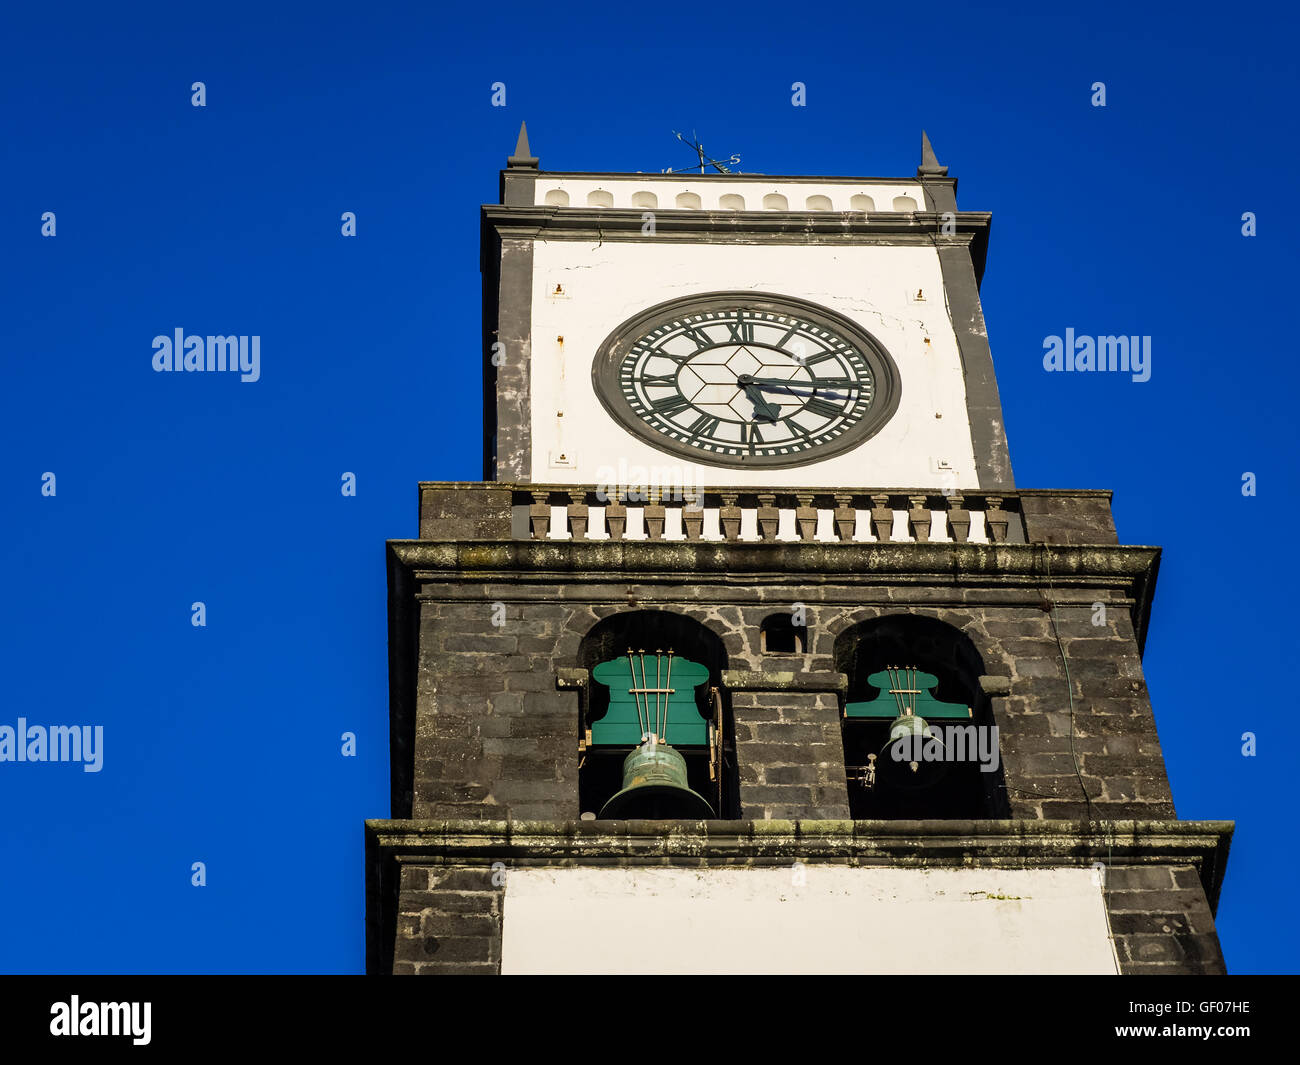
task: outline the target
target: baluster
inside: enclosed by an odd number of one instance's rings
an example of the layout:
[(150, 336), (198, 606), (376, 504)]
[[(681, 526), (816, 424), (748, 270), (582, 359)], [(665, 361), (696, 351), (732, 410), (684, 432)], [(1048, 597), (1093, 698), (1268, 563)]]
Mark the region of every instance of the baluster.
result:
[(809, 494), (804, 494), (797, 497), (798, 506), (795, 511), (796, 523), (801, 541), (815, 541), (818, 514), (813, 505), (813, 496)]
[(622, 540), (626, 529), (627, 517), (626, 510), (620, 489), (615, 487), (611, 490), (605, 511), (605, 519), (610, 540), (617, 541)]
[(548, 537), (551, 513), (549, 502), (549, 493), (545, 491), (532, 491), (531, 496), (533, 501), (529, 508), (529, 517), (533, 539), (544, 540)]
[(932, 516), (927, 506), (927, 496), (909, 496), (910, 509), (908, 516), (910, 531), (916, 542), (924, 543), (929, 541), (929, 538)]
[(885, 494), (874, 494), (870, 497), (873, 504), (871, 512), (871, 521), (876, 539), (881, 543), (890, 542), (892, 538), (893, 512), (889, 504), (889, 496)]
[(589, 514), (589, 508), (586, 502), (587, 494), (585, 489), (570, 489), (568, 493), (570, 500), (570, 504), (568, 508), (568, 516), (573, 540), (581, 540), (587, 537)]
[(836, 494), (834, 498), (837, 506), (834, 515), (834, 525), (840, 541), (851, 542), (854, 538), (856, 531), (856, 512), (853, 506), (853, 497), (849, 494)]
[(948, 521), (951, 531), (951, 535), (954, 541), (960, 543), (968, 542), (971, 520), (969, 511), (964, 508), (964, 497), (959, 493), (954, 492), (949, 498)]
[(661, 502), (662, 489), (653, 487), (648, 489), (646, 505), (643, 512), (646, 537), (650, 540), (662, 540), (665, 522), (665, 508)]
[(704, 515), (705, 496), (702, 490), (696, 489), (693, 493), (683, 492), (682, 520), (685, 533), (688, 540), (699, 540), (702, 534)]
[(720, 523), (724, 539), (728, 541), (738, 540), (741, 521), (741, 510), (737, 505), (738, 493), (722, 493), (722, 505), (719, 512)]
[(765, 493), (758, 496), (757, 522), (760, 538), (764, 541), (771, 541), (775, 539), (779, 524), (779, 510), (775, 505), (775, 493)]
[(1006, 541), (1009, 519), (1008, 513), (1002, 509), (1004, 497), (988, 496), (986, 500), (985, 522), (988, 532), (989, 538), (992, 542), (1001, 543)]

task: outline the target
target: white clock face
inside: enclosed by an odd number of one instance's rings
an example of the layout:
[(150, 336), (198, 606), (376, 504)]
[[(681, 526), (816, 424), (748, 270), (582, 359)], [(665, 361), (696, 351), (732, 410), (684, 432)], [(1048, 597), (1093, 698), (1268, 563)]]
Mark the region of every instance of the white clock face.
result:
[(676, 301), (653, 309), (621, 327), (602, 347), (592, 371), (596, 389), (607, 410), (631, 431), (661, 448), (706, 463), (736, 467), (801, 465), (843, 452), (871, 436), (897, 407), (897, 375), (892, 361), (875, 340), (831, 311), (781, 297), (746, 294), (722, 294)]

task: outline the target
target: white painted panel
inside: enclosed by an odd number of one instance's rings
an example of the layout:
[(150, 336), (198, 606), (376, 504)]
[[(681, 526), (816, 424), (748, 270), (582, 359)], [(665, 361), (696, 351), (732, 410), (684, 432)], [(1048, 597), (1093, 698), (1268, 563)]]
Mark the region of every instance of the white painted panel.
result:
[(892, 542), (909, 542), (913, 539), (910, 528), (907, 510), (892, 510), (892, 522), (890, 536)]
[(548, 539), (572, 539), (568, 526), (568, 520), (567, 507), (563, 505), (551, 505), (550, 510), (550, 515), (548, 531)]
[(874, 530), (871, 525), (871, 511), (864, 509), (855, 509), (855, 531), (853, 539), (857, 542), (875, 542)]
[[(532, 387), (532, 479), (540, 483), (953, 488), (978, 488), (959, 350), (942, 295), (942, 273), (935, 248), (886, 246), (787, 246), (606, 242), (538, 241), (534, 248)], [(725, 290), (758, 291), (800, 298), (841, 313), (875, 336), (888, 350), (901, 372), (901, 398), (896, 414), (875, 436), (847, 454), (792, 469), (739, 469), (699, 464), (657, 449), (628, 432), (603, 409), (591, 382), (591, 364), (601, 343), (626, 320), (649, 307), (678, 297)], [(549, 455), (563, 451), (572, 465), (550, 466)], [(947, 460), (952, 472), (933, 473), (936, 458)], [(567, 299), (547, 298), (559, 283)], [(928, 294), (922, 303), (909, 299), (920, 289)]]
[(930, 510), (931, 523), (929, 536), (930, 542), (953, 542), (949, 531), (947, 510)]
[(817, 522), (814, 537), (817, 541), (830, 542), (836, 542), (839, 538), (834, 522), (834, 510), (818, 509), (817, 514)]
[(1027, 870), (854, 868), (810, 865), (801, 869), (558, 868), (510, 870), (505, 887), (502, 973), (607, 974), (630, 973), (682, 974), (787, 973), (1113, 974), (1118, 971), (1099, 883), (1090, 869)]
[(723, 540), (720, 519), (720, 510), (716, 508), (704, 508), (704, 519), (701, 536), (705, 540)]
[(668, 540), (686, 540), (683, 522), (683, 512), (681, 507), (666, 507), (664, 513), (665, 520), (664, 524), (663, 539)]
[(778, 526), (775, 540), (782, 541), (796, 541), (800, 539), (795, 510), (787, 508), (778, 510)]

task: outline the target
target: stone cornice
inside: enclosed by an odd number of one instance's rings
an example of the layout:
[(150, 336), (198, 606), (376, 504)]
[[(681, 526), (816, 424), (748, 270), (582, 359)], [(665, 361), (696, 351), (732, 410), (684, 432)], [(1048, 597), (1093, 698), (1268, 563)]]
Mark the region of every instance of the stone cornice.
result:
[(1131, 613), (1139, 648), (1144, 646), (1161, 552), (1160, 547), (1123, 545), (1056, 545), (1032, 544), (677, 541), (477, 541), (389, 540), (389, 563), (419, 580), (484, 580), (508, 574), (517, 579), (547, 582), (571, 581), (575, 577), (634, 579), (640, 583), (729, 581), (735, 578), (816, 576), (818, 583), (905, 585), (931, 582), (972, 586), (989, 585), (1038, 589), (1113, 587), (1132, 602)]
[[(809, 495), (822, 497), (839, 495), (852, 496), (869, 496), (874, 494), (935, 496), (945, 490), (933, 486), (927, 487), (813, 486), (752, 486), (728, 484), (691, 486), (692, 491), (702, 494), (734, 493), (745, 495), (768, 493), (782, 496)], [(562, 482), (470, 481), (430, 481), (418, 481), (418, 489), (476, 492), (487, 491), (563, 491), (584, 488), (582, 484)], [(1000, 496), (1005, 497), (1079, 498), (1112, 499), (1113, 491), (1109, 489), (1033, 489), (1019, 488), (1005, 490), (970, 488), (961, 490), (962, 495), (972, 497)]]
[(827, 185), (849, 185), (872, 184), (892, 186), (920, 185), (923, 181), (956, 183), (956, 177), (928, 177), (921, 179), (914, 175), (897, 177), (867, 176), (776, 175), (738, 171), (724, 174), (711, 172), (702, 174), (686, 171), (669, 173), (542, 171), (537, 174), (541, 178), (563, 180), (616, 180), (640, 183), (644, 181), (661, 181), (681, 184), (702, 181), (708, 183), (793, 183)]
[(503, 239), (609, 239), (645, 241), (699, 240), (714, 242), (818, 244), (823, 243), (867, 243), (971, 246), (973, 256), (982, 261), (991, 219), (989, 212), (955, 212), (953, 233), (941, 233), (944, 216), (937, 212), (852, 212), (722, 211), (655, 208), (653, 233), (645, 234), (644, 209), (484, 205), (481, 209), (485, 249), (490, 234)]
[(1197, 868), (1212, 909), (1216, 907), (1235, 823), (1228, 821), (1139, 821), (1091, 822), (1052, 820), (962, 821), (561, 821), (459, 821), (367, 820), (367, 847), (373, 860), (470, 863), (563, 864), (626, 862), (630, 864), (696, 863), (719, 859), (771, 865), (803, 860), (874, 866), (945, 867), (979, 863), (1008, 867), (1174, 864)]
[(944, 543), (755, 542), (743, 541), (529, 541), (450, 541), (426, 540), (388, 540), (388, 549), (396, 562), (418, 575), (467, 574), (519, 571), (541, 579), (578, 573), (626, 575), (630, 571), (643, 578), (745, 574), (815, 573), (834, 578), (859, 577), (873, 581), (904, 580), (927, 576), (959, 580), (1019, 578), (1028, 583), (1092, 584), (1141, 582), (1151, 577), (1162, 550), (1153, 546)]

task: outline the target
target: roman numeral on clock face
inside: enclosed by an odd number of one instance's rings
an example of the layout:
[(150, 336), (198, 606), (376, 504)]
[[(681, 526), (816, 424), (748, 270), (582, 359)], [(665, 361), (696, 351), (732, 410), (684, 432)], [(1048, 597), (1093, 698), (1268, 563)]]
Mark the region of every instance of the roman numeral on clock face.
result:
[(691, 406), (679, 393), (666, 397), (652, 403), (652, 409), (658, 414), (666, 418), (670, 418)]
[(805, 404), (804, 409), (823, 418), (833, 418), (841, 416), (844, 412), (843, 408), (819, 397), (813, 397)]
[(754, 339), (754, 324), (738, 314), (735, 321), (729, 321), (727, 325), (731, 341), (737, 343), (752, 343)]
[(697, 436), (714, 436), (721, 419), (705, 414), (701, 414), (689, 427), (688, 431)]
[(695, 327), (685, 326), (680, 335), (684, 338), (689, 340), (699, 349), (707, 348), (712, 346), (713, 342), (707, 335), (699, 331)]
[(794, 324), (789, 330), (774, 346), (779, 349), (784, 349), (787, 342), (798, 332), (799, 328), (798, 324)]

